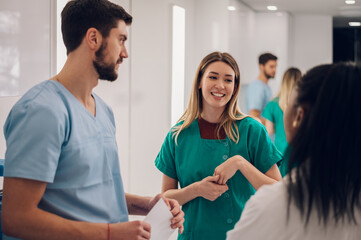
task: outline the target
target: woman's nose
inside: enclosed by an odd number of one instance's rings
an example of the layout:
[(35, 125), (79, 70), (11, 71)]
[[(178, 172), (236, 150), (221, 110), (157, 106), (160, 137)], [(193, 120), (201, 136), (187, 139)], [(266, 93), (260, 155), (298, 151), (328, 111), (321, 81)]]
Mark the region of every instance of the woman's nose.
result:
[(224, 89), (224, 84), (222, 80), (218, 80), (216, 83), (216, 87), (220, 89)]

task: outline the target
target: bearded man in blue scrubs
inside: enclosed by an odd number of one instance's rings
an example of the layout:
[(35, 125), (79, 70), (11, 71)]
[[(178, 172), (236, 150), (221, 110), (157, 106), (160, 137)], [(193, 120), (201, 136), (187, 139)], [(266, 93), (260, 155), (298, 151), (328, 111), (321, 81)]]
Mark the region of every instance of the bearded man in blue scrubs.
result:
[[(14, 239), (8, 236), (25, 239), (150, 239), (150, 224), (140, 221), (128, 222), (128, 214), (146, 215), (161, 196), (152, 198), (125, 194), (121, 176), (115, 134), (115, 123), (112, 111), (92, 90), (97, 86), (99, 79), (112, 81), (116, 80), (118, 67), (128, 55), (125, 45), (128, 35), (126, 27), (131, 24), (132, 18), (123, 8), (106, 0), (73, 0), (68, 2), (62, 12), (62, 31), (68, 57), (63, 69), (56, 76), (33, 87), (16, 103), (9, 114), (4, 127), (7, 149), (5, 157), (4, 189), (2, 215), (2, 227), (5, 239)], [(170, 208), (173, 215), (171, 227), (183, 230), (184, 215), (177, 202), (163, 197)]]
[(271, 89), (268, 84), (269, 80), (275, 77), (277, 65), (277, 60), (278, 58), (274, 55), (270, 53), (264, 53), (259, 56), (259, 68), (260, 72), (257, 79), (248, 85), (246, 92), (246, 103), (247, 113), (252, 116), (257, 118), (265, 125), (265, 119), (261, 115), (268, 102), (272, 99), (272, 93)]

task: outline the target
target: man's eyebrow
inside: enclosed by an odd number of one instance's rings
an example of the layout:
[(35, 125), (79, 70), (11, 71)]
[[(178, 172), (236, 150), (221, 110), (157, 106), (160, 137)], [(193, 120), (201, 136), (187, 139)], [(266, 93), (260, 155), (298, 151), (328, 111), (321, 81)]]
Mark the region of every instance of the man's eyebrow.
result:
[(125, 40), (127, 40), (127, 36), (123, 34), (121, 34), (120, 37), (121, 37)]

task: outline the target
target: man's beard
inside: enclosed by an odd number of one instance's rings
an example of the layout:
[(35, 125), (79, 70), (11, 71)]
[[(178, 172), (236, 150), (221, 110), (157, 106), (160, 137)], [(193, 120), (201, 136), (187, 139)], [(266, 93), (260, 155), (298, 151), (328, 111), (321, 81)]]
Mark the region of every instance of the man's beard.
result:
[(269, 79), (274, 78), (274, 75), (272, 75), (268, 74), (264, 69), (264, 74), (268, 80)]
[(121, 63), (123, 58), (119, 58), (117, 62), (116, 63), (112, 63), (106, 64), (104, 60), (105, 58), (105, 50), (107, 46), (107, 42), (103, 42), (101, 46), (97, 51), (95, 54), (96, 58), (93, 62), (93, 64), (99, 76), (99, 79), (104, 80), (110, 81), (112, 82), (116, 80), (119, 74), (115, 71), (115, 67), (117, 63)]

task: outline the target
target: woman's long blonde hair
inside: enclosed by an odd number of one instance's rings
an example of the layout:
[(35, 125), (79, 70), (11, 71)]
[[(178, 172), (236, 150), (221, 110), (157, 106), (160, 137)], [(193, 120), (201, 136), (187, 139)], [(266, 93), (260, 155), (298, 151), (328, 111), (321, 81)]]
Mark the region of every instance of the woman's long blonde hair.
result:
[(292, 67), (287, 69), (283, 76), (283, 77), (280, 90), (277, 95), (276, 97), (279, 97), (279, 105), (283, 112), (284, 111), (286, 107), (292, 90), (296, 84), (301, 78), (302, 76), (301, 71), (297, 68)]
[(175, 136), (175, 140), (177, 143), (177, 139), (181, 131), (185, 129), (197, 118), (201, 115), (203, 108), (202, 99), (202, 93), (199, 87), (202, 78), (207, 68), (211, 63), (220, 61), (225, 63), (229, 65), (233, 70), (235, 74), (235, 91), (222, 114), (219, 121), (217, 129), (217, 136), (219, 137), (220, 132), (221, 128), (223, 128), (228, 137), (234, 142), (238, 143), (239, 139), (239, 133), (235, 120), (241, 120), (247, 116), (241, 112), (237, 104), (239, 91), (240, 87), (240, 74), (238, 66), (235, 60), (229, 53), (213, 52), (208, 55), (203, 59), (198, 67), (193, 84), (189, 101), (187, 108), (177, 123), (184, 121), (183, 123), (178, 125), (173, 128), (173, 136)]

